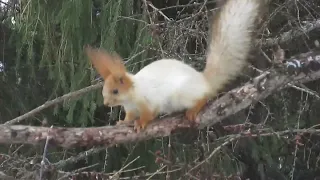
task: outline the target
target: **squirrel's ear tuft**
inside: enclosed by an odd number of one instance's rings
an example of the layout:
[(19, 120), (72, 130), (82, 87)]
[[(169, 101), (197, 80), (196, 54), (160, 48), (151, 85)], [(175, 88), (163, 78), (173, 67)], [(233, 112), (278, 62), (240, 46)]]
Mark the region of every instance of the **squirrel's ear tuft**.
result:
[(122, 60), (120, 56), (115, 53), (113, 54), (111, 54), (101, 49), (93, 48), (89, 46), (85, 46), (85, 51), (88, 57), (95, 68), (101, 76), (105, 79), (111, 74), (122, 74), (126, 72), (126, 69)]
[(126, 72), (127, 71), (123, 61), (121, 57), (116, 53), (115, 52), (111, 54), (112, 58), (112, 63), (109, 64), (109, 68), (112, 74), (117, 75), (124, 75)]
[(85, 52), (89, 59), (92, 64), (99, 74), (105, 79), (111, 74), (110, 70), (109, 69), (107, 61), (110, 61), (111, 59), (110, 55), (109, 55), (105, 52), (99, 49), (96, 49), (89, 46), (86, 46), (85, 48)]

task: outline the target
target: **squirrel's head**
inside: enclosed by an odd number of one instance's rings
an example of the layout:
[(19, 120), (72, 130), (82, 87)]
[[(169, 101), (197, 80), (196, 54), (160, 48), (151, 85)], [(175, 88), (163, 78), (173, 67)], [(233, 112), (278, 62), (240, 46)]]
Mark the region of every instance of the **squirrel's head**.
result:
[(94, 49), (89, 46), (88, 45), (85, 49), (87, 55), (93, 65), (97, 71), (102, 77), (104, 79), (104, 83), (102, 93), (104, 100), (104, 105), (109, 106), (113, 106), (122, 105), (122, 103), (130, 98), (131, 91), (133, 86), (133, 83), (128, 73), (121, 57), (115, 53), (111, 54), (101, 49)]

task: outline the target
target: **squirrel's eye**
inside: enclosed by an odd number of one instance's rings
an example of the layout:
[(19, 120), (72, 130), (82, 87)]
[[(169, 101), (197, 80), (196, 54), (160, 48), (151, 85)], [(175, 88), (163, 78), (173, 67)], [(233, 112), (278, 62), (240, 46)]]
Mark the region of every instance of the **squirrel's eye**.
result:
[(111, 92), (114, 94), (118, 94), (118, 89), (115, 89)]

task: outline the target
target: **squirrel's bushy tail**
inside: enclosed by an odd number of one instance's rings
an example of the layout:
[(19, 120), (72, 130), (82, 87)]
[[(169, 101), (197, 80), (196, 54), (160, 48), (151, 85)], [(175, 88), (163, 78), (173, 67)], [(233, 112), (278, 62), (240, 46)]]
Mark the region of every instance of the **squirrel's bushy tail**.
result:
[(239, 74), (246, 63), (247, 58), (251, 48), (253, 36), (252, 32), (254, 30), (263, 0), (229, 0), (221, 7), (221, 11), (213, 18), (211, 41), (208, 50), (206, 63), (207, 63), (203, 73), (210, 83), (213, 89), (212, 88), (213, 95), (229, 81)]

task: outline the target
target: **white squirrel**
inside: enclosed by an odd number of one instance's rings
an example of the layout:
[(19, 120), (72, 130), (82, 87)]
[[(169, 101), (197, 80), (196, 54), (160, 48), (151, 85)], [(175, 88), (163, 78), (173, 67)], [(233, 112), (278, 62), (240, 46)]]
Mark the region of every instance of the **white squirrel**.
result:
[(121, 57), (116, 54), (109, 53), (101, 49), (97, 49), (87, 46), (85, 50), (88, 57), (97, 71), (104, 79), (104, 84), (102, 92), (105, 106), (123, 106), (126, 113), (125, 119), (118, 122), (117, 124), (128, 123), (135, 120), (135, 128), (138, 132), (143, 129), (160, 114), (169, 114), (175, 112), (186, 110), (185, 115), (188, 120), (193, 121), (209, 99), (217, 95), (218, 91), (228, 82), (238, 75), (245, 65), (250, 50), (253, 37), (252, 33), (262, 5), (262, 0), (227, 0), (219, 12), (213, 20), (210, 43), (208, 49), (205, 68), (202, 73), (181, 61), (174, 59), (162, 59), (151, 63), (135, 74), (129, 73), (126, 68)]

